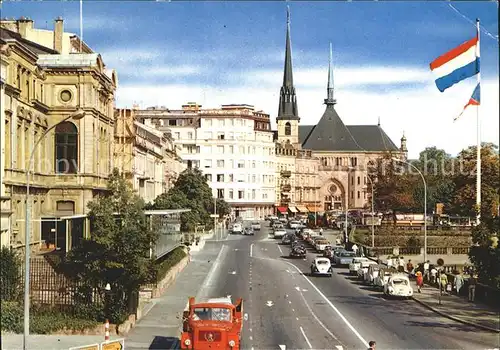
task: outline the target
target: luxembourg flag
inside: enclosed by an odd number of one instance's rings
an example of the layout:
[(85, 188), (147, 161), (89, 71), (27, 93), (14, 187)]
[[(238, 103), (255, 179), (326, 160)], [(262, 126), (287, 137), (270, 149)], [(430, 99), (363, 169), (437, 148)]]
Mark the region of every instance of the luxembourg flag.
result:
[(436, 78), (435, 82), (438, 89), (442, 92), (448, 88), (459, 82), (480, 73), (479, 40), (478, 35), (476, 37), (463, 43), (457, 47), (439, 57), (430, 63), (430, 69), (435, 74)]
[(468, 106), (479, 106), (480, 104), (480, 84), (477, 84), (476, 88), (475, 88), (471, 97), (468, 102), (464, 107), (462, 111), (459, 116), (458, 116), (453, 120), (455, 121), (462, 115)]

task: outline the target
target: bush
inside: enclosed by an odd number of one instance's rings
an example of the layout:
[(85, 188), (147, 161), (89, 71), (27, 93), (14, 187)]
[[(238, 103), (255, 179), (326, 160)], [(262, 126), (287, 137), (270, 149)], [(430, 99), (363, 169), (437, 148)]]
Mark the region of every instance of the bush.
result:
[(166, 275), (170, 270), (170, 269), (176, 265), (186, 257), (187, 255), (186, 251), (182, 247), (178, 247), (164, 257), (158, 261), (155, 270), (156, 278), (156, 282), (160, 282)]
[(21, 262), (19, 257), (16, 252), (6, 247), (2, 247), (0, 251), (0, 275), (1, 301), (12, 301), (19, 300), (22, 292), (22, 288), (20, 288), (21, 280), (20, 267), (21, 269)]
[[(31, 333), (36, 334), (48, 334), (65, 329), (71, 329), (80, 331), (97, 326), (102, 323), (95, 320), (84, 319), (74, 316), (68, 313), (64, 313), (57, 310), (38, 307), (34, 307), (31, 311), (30, 326)], [(2, 302), (1, 305), (2, 310), (1, 315), (1, 330), (10, 332), (19, 333), (23, 333), (23, 322), (24, 318), (22, 305), (16, 302)]]

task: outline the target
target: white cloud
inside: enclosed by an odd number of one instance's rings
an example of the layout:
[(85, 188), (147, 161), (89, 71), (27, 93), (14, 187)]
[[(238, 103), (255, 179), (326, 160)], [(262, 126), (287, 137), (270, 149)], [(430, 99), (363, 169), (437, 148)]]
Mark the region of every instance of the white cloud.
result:
[[(83, 26), (84, 40), (85, 38), (85, 32), (90, 31), (109, 30), (118, 28), (123, 25), (124, 21), (122, 21), (118, 18), (114, 18), (109, 16), (96, 15), (95, 13), (91, 14), (86, 14), (84, 8), (83, 17)], [(69, 15), (64, 18), (65, 31), (72, 31), (79, 34), (80, 23), (80, 19), (79, 15)]]
[[(455, 86), (443, 93), (438, 91), (428, 73), (419, 70), (402, 68), (377, 68), (339, 69), (336, 85), (337, 111), (347, 125), (366, 124), (375, 125), (379, 116), (383, 128), (398, 146), (403, 130), (407, 136), (410, 157), (416, 157), (425, 147), (434, 146), (441, 148), (452, 154), (457, 154), (460, 150), (476, 143), (476, 126), (475, 107), (470, 107), (457, 122), (453, 121), (470, 97), (474, 88), (475, 80), (470, 79)], [(120, 85), (117, 92), (117, 107), (126, 107), (138, 103), (141, 107), (154, 106), (166, 106), (170, 108), (179, 108), (188, 101), (195, 101), (207, 107), (218, 107), (222, 104), (237, 103), (253, 104), (256, 109), (261, 109), (270, 114), (274, 124), (278, 107), (279, 91), (283, 75), (267, 71), (248, 72), (248, 79), (236, 87), (189, 85)], [(324, 111), (323, 100), (326, 94), (326, 75), (324, 70), (294, 71), (294, 79), (297, 89), (299, 114), (303, 125), (317, 123)], [(482, 141), (498, 143), (499, 135), (498, 117), (499, 113), (499, 84), (497, 80), (483, 80), (481, 101)], [(423, 88), (399, 89), (391, 83), (429, 82)], [(352, 86), (367, 84), (382, 84), (384, 88), (360, 89)]]

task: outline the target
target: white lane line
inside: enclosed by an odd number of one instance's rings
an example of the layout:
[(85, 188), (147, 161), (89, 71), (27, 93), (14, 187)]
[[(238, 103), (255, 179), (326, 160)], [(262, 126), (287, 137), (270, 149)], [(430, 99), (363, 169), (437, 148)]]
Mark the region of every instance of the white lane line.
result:
[(295, 312), (295, 309), (292, 308), (292, 311)]
[[(355, 335), (363, 344), (364, 347), (369, 347), (368, 343), (346, 318), (335, 306), (319, 289), (307, 276), (303, 275), (302, 275), (304, 278), (318, 293), (327, 303), (337, 314), (349, 328)], [(286, 263), (292, 266), (300, 273), (302, 273), (302, 271), (295, 265), (287, 261), (283, 261)]]
[(297, 316), (296, 318), (297, 322), (299, 319)]
[(302, 327), (300, 327), (301, 332), (307, 343), (309, 347), (309, 349), (313, 349), (312, 345), (308, 339)]
[(278, 248), (281, 254), (283, 254), (283, 252), (280, 245), (278, 245)]
[(289, 300), (289, 304), (292, 304), (291, 300), (290, 302)]
[(215, 261), (210, 270), (199, 291), (198, 291), (196, 299), (199, 299), (199, 297), (203, 291), (209, 287), (212, 283), (212, 281), (214, 278), (215, 271), (218, 269), (221, 261), (221, 257), (227, 246), (223, 244), (217, 256)]
[(250, 257), (253, 257), (253, 248), (254, 244), (253, 242), (250, 246)]
[(251, 336), (249, 336), (249, 340), (253, 340), (253, 337)]

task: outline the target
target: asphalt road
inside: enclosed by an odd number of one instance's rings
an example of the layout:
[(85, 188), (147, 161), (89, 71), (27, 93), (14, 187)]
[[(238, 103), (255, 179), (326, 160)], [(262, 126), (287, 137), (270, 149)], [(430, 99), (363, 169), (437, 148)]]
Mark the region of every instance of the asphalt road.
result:
[(225, 241), (216, 243), (222, 246), (221, 251), (198, 292), (198, 297), (211, 297), (230, 295), (234, 298), (244, 297), (245, 322), (242, 337), (242, 348), (247, 349), (281, 349), (284, 345), (288, 349), (366, 349), (368, 340), (376, 340), (378, 349), (490, 349), (499, 347), (498, 335), (481, 331), (442, 317), (424, 308), (412, 300), (386, 300), (381, 293), (360, 285), (347, 275), (347, 269), (336, 269), (332, 277), (308, 277), (309, 266), (316, 254), (310, 251), (306, 260), (287, 259), (289, 248), (268, 237), (267, 222), (262, 231), (253, 236), (231, 236)]

